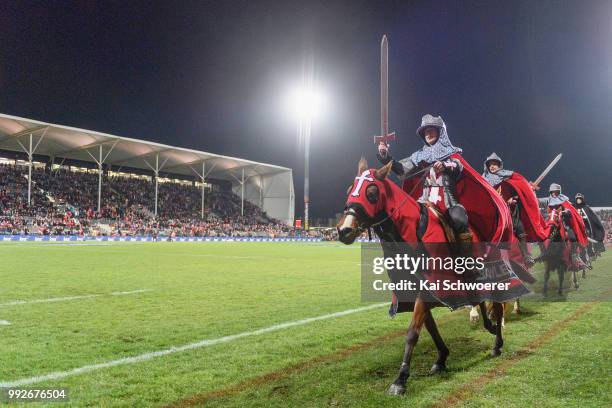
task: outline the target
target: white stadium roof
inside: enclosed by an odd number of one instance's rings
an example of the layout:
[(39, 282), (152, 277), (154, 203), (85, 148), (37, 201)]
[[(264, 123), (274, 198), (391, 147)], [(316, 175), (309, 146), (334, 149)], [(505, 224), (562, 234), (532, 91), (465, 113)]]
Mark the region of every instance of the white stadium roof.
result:
[(172, 146), (93, 131), (0, 114), (0, 150), (24, 151), (20, 143), (27, 149), (26, 139), (32, 133), (35, 150), (34, 154), (93, 162), (92, 154), (98, 160), (100, 146), (104, 156), (108, 155), (103, 163), (109, 165), (151, 170), (147, 163), (152, 165), (156, 155), (159, 155), (159, 163), (166, 162), (160, 170), (169, 173), (194, 176), (193, 168), (201, 170), (202, 161), (206, 162), (207, 172), (211, 171), (208, 177), (220, 179), (232, 179), (231, 174), (237, 175), (244, 167), (246, 176), (264, 175), (292, 171), (288, 168), (189, 149)]
[[(231, 181), (236, 192), (236, 185), (240, 186), (244, 170), (245, 184), (245, 198), (255, 204), (261, 205), (271, 216), (289, 222), (293, 222), (293, 208), (294, 204), (292, 170), (289, 168), (195, 150), (167, 145), (67, 126), (38, 121), (4, 114), (0, 114), (0, 150), (4, 150), (28, 153), (32, 139), (32, 154), (48, 156), (57, 164), (63, 159), (69, 159), (97, 163), (101, 159), (105, 165), (146, 170), (153, 172), (156, 168), (159, 172), (201, 178), (203, 163), (207, 178)], [(270, 203), (281, 199), (284, 204), (280, 206), (266, 205), (266, 200)]]

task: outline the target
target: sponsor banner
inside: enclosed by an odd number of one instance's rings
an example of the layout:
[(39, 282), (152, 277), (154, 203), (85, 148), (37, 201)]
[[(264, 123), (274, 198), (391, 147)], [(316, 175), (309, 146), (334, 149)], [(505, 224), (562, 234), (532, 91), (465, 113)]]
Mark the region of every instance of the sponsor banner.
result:
[[(152, 242), (155, 240), (150, 236), (122, 237), (112, 237), (104, 236), (100, 237), (86, 236), (60, 236), (20, 235), (0, 235), (0, 242), (61, 242), (83, 242), (87, 241), (102, 242)], [(294, 237), (290, 238), (284, 237), (277, 238), (261, 237), (176, 237), (171, 239), (174, 242), (321, 242), (322, 238), (310, 238)], [(157, 241), (168, 241), (169, 237), (158, 237)]]

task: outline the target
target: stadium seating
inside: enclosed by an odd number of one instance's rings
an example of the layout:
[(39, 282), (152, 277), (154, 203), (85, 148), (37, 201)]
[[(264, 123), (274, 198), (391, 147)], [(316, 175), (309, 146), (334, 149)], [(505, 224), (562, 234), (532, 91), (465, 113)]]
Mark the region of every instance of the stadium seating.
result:
[(98, 174), (72, 171), (64, 169), (51, 170), (42, 168), (33, 168), (32, 177), (31, 207), (27, 205), (28, 167), (23, 165), (0, 164), (0, 234), (109, 235), (131, 236), (138, 235), (215, 236), (293, 236), (293, 229), (270, 218), (257, 206), (245, 200), (244, 215), (240, 214), (240, 198), (231, 192), (207, 190), (204, 217), (201, 216), (201, 189), (191, 184), (168, 182), (158, 184), (158, 218), (153, 213), (155, 191), (154, 184), (149, 178), (119, 177), (103, 177), (101, 210), (97, 212), (98, 188)]

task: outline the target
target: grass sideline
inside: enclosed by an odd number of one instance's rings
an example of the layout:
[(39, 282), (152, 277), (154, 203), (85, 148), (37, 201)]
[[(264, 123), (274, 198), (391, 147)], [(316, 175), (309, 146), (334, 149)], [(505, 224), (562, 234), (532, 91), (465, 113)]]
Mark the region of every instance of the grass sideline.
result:
[[(11, 326), (0, 326), (0, 382), (93, 364), (292, 321), (365, 306), (360, 301), (360, 252), (357, 246), (347, 247), (332, 243), (164, 243), (91, 245), (10, 243), (0, 244), (0, 270), (4, 284), (0, 288), (0, 304), (20, 300), (104, 294), (148, 289), (128, 296), (100, 296), (69, 301), (0, 307), (0, 319), (11, 321)], [(448, 373), (441, 377), (425, 376), (436, 355), (430, 339), (425, 334), (417, 347), (407, 397), (391, 398), (384, 393), (399, 366), (408, 314), (389, 322), (385, 307), (162, 357), (135, 364), (103, 369), (35, 386), (70, 388), (72, 406), (142, 406), (182, 404), (191, 398), (217, 392), (216, 397), (194, 403), (209, 406), (400, 406), (430, 406), (500, 363), (487, 355), (494, 339), (482, 329), (468, 326), (466, 312), (435, 311), (441, 319), (440, 330), (451, 350)], [(461, 402), (466, 406), (520, 406), (536, 400), (543, 406), (610, 406), (610, 334), (606, 327), (612, 306), (602, 301), (553, 338), (507, 370), (502, 377), (486, 384), (482, 391)], [(526, 303), (526, 316), (508, 319), (503, 359), (510, 357), (582, 306), (580, 302)], [(586, 289), (596, 290), (609, 280), (612, 258), (608, 252), (580, 284)], [(270, 379), (225, 395), (220, 391), (268, 375)], [(556, 389), (558, 396), (547, 396)], [(275, 375), (290, 370), (288, 375)]]

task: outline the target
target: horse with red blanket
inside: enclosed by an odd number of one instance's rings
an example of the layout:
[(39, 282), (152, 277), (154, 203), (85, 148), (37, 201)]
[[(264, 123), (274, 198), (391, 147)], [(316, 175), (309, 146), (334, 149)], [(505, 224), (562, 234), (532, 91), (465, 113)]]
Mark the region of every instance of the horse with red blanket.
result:
[[(454, 249), (448, 242), (453, 235), (439, 210), (426, 203), (420, 203), (387, 178), (392, 166), (392, 161), (379, 170), (367, 168), (367, 163), (361, 159), (357, 176), (348, 193), (347, 205), (338, 225), (339, 239), (346, 244), (352, 244), (361, 233), (368, 228), (372, 228), (383, 243), (405, 243), (415, 254), (424, 247), (429, 256), (445, 257), (456, 256)], [(500, 355), (503, 342), (501, 321), (503, 312), (501, 303), (530, 292), (501, 258), (497, 247), (489, 245), (502, 243), (506, 235), (504, 225), (488, 222), (480, 223), (481, 229), (469, 227), (473, 247), (478, 249), (480, 243), (487, 248), (486, 254), (479, 250), (474, 256), (486, 257), (486, 271), (477, 271), (471, 278), (479, 280), (479, 272), (484, 273), (491, 282), (506, 285), (507, 290), (454, 290), (432, 289), (420, 290), (414, 300), (404, 300), (398, 293), (396, 312), (413, 311), (412, 319), (407, 333), (404, 357), (398, 376), (389, 389), (390, 394), (401, 394), (405, 392), (411, 356), (423, 326), (431, 335), (438, 350), (438, 357), (431, 370), (432, 374), (442, 372), (446, 367), (446, 361), (449, 351), (438, 331), (431, 309), (437, 306), (446, 306), (453, 309), (463, 306), (479, 304), (483, 312), (485, 328), (496, 336), (492, 352), (494, 356)], [(434, 268), (417, 272), (417, 279), (428, 281), (445, 280), (452, 282), (464, 282), (468, 279), (454, 272)], [(488, 216), (494, 221), (509, 220), (509, 214), (503, 212), (504, 204), (498, 213), (486, 213), (490, 210), (481, 201), (480, 206), (473, 206), (474, 211), (471, 219)], [(487, 299), (493, 301), (492, 308), (495, 324), (486, 316), (484, 303)], [(457, 188), (470, 188), (471, 178), (466, 177), (464, 185)], [(393, 256), (388, 246), (383, 246), (385, 257)], [(391, 280), (398, 276), (396, 271), (389, 271)], [(494, 192), (488, 199), (494, 201), (498, 195)], [(482, 227), (491, 224), (491, 228)]]
[[(531, 277), (530, 269), (535, 262), (529, 251), (528, 243), (543, 242), (548, 237), (547, 225), (540, 212), (537, 198), (530, 183), (518, 172), (504, 168), (504, 163), (501, 157), (493, 152), (485, 160), (482, 176), (496, 191), (504, 200), (508, 206), (512, 217), (513, 233), (519, 245), (513, 245), (508, 253), (510, 262), (512, 262), (513, 268), (522, 279), (530, 283), (535, 282), (535, 278)], [(520, 313), (520, 306), (518, 298), (514, 304), (514, 313)], [(471, 317), (479, 318), (476, 311), (476, 314), (470, 313)]]
[(544, 242), (542, 254), (538, 257), (538, 261), (543, 261), (545, 266), (543, 293), (547, 297), (548, 282), (551, 271), (556, 270), (558, 274), (559, 285), (557, 293), (562, 296), (565, 271), (572, 271), (574, 287), (578, 288), (576, 272), (587, 267), (580, 258), (580, 250), (588, 245), (588, 239), (584, 223), (579, 213), (571, 204), (566, 196), (561, 193), (561, 186), (556, 183), (552, 183), (549, 189), (549, 197), (539, 199), (540, 205), (546, 208), (548, 213), (547, 224), (548, 237)]

